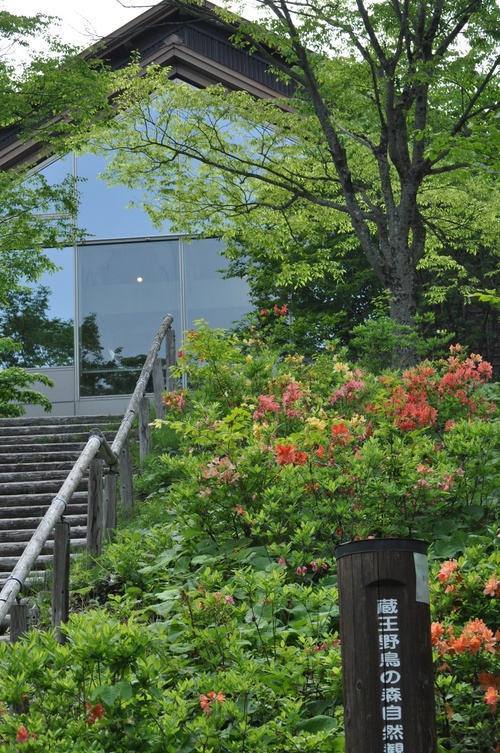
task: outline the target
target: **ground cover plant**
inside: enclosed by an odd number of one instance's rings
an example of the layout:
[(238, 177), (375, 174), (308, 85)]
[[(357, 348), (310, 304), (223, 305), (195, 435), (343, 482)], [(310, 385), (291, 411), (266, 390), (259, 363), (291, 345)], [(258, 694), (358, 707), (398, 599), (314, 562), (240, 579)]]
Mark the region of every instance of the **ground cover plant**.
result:
[[(440, 751), (487, 753), (500, 750), (497, 704), (500, 685), (499, 631), (500, 551), (498, 516), (500, 426), (489, 364), (453, 344), (447, 356), (402, 372), (374, 374), (349, 362), (341, 349), (331, 342), (313, 359), (282, 351), (256, 329), (239, 338), (201, 324), (187, 336), (178, 358), (177, 376), (186, 373), (189, 387), (166, 395), (167, 417), (156, 426), (164, 448), (149, 459), (136, 483), (137, 509), (90, 571), (80, 561), (73, 574), (73, 614), (65, 630), (67, 642), (61, 647), (50, 633), (34, 632), (14, 647), (0, 647), (0, 751), (147, 751), (175, 753), (336, 753), (344, 748), (335, 546), (355, 538), (398, 536), (422, 538), (431, 543), (432, 634), (436, 664), (436, 702)], [(282, 325), (286, 308), (278, 305), (272, 314)]]

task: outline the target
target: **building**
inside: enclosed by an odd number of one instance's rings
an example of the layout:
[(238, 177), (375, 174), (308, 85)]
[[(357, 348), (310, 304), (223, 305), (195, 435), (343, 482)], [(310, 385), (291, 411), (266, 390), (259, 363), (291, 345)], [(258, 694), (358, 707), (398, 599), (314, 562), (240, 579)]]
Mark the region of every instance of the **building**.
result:
[[(40, 281), (39, 306), (46, 302), (47, 332), (57, 331), (58, 338), (47, 336), (54, 346), (41, 350), (30, 365), (51, 377), (56, 387), (47, 391), (56, 415), (80, 415), (123, 411), (149, 347), (165, 313), (173, 314), (178, 335), (202, 317), (215, 327), (227, 327), (249, 310), (247, 285), (240, 279), (224, 279), (221, 270), (228, 264), (220, 254), (221, 244), (217, 239), (186, 239), (169, 233), (169, 228), (155, 229), (144, 212), (126, 206), (135, 197), (124, 187), (109, 188), (98, 176), (106, 163), (95, 155), (69, 156), (62, 160), (48, 158), (37, 166), (50, 181), (58, 182), (69, 173), (80, 180), (81, 203), (76, 224), (88, 232), (88, 240), (71, 248), (52, 250), (49, 255), (62, 270)], [(154, 63), (170, 67), (170, 75), (199, 88), (220, 82), (231, 90), (243, 89), (260, 98), (288, 95), (287, 86), (272, 75), (265, 60), (234, 47), (207, 3), (201, 11), (179, 8), (165, 0), (113, 33), (95, 47), (94, 56), (107, 59), (116, 68), (126, 65), (132, 51), (139, 51), (143, 66)], [(0, 170), (36, 159), (36, 144), (22, 143), (15, 132), (5, 129), (0, 135)]]

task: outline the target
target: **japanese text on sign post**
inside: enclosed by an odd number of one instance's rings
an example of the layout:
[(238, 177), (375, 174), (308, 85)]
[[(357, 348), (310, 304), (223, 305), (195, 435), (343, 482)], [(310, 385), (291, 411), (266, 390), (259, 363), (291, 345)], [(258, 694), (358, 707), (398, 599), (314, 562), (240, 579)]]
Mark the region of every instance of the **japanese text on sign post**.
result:
[(382, 731), (383, 739), (383, 753), (404, 753), (405, 748), (403, 720), (402, 715), (401, 669), (398, 601), (393, 598), (377, 599), (378, 638), (379, 654), (381, 672), (380, 676), (381, 690), (381, 705), (383, 725)]

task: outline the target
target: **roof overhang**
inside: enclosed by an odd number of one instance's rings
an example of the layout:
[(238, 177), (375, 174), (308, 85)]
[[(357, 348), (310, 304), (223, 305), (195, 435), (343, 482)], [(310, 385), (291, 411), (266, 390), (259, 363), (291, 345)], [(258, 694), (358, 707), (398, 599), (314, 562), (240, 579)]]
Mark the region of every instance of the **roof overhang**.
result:
[[(146, 67), (152, 63), (170, 68), (170, 77), (179, 78), (201, 89), (219, 82), (230, 90), (244, 90), (258, 98), (272, 98), (285, 97), (291, 95), (291, 88), (270, 73), (268, 62), (258, 56), (237, 48), (231, 42), (231, 32), (222, 25), (215, 12), (216, 6), (208, 3), (190, 8), (173, 0), (164, 0), (98, 42), (82, 54), (87, 57), (105, 60), (112, 68), (120, 68), (127, 64), (133, 51), (139, 51), (141, 66)], [(41, 162), (49, 155), (47, 151), (40, 150), (40, 145), (33, 141), (22, 140), (15, 129), (4, 129), (0, 134), (0, 170), (7, 170), (21, 164)]]

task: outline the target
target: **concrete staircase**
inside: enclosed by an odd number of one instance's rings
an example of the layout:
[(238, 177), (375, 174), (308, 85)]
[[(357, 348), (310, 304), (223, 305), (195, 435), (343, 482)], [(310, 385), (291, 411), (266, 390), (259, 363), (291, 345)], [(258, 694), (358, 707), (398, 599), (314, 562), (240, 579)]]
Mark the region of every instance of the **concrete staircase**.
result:
[[(0, 419), (0, 588), (2, 587), (54, 497), (57, 493), (86, 442), (93, 427), (101, 429), (111, 444), (122, 416), (86, 416), (82, 417), (27, 417)], [(73, 547), (84, 547), (86, 542), (87, 504), (87, 482), (84, 478), (79, 490), (74, 493), (64, 517), (71, 525), (71, 541)], [(50, 538), (39, 558), (26, 586), (42, 578), (46, 562), (51, 560), (53, 543)]]

